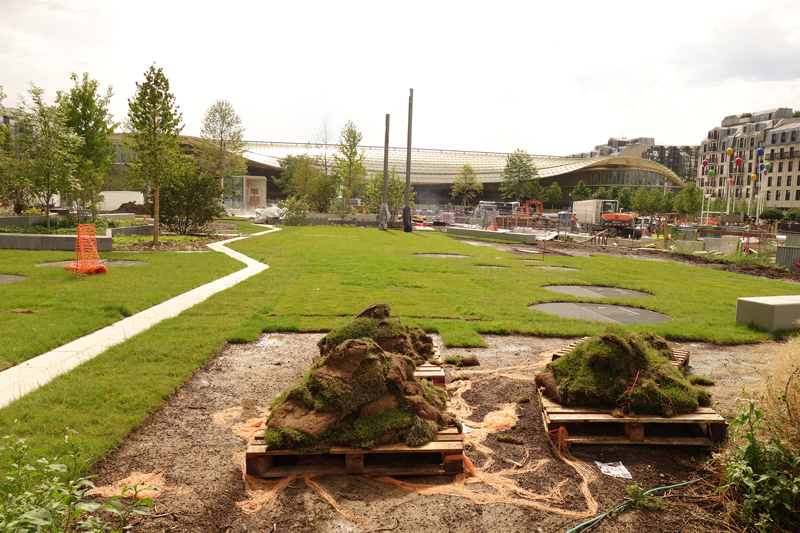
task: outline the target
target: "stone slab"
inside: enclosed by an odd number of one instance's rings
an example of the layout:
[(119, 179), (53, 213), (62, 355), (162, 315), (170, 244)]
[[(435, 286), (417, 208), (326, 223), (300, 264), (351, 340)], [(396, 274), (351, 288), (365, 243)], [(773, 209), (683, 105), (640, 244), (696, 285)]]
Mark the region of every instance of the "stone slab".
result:
[(499, 239), (520, 242), (528, 244), (536, 243), (538, 239), (535, 234), (525, 233), (500, 232), (496, 231), (466, 228), (452, 227), (447, 227), (447, 234), (470, 237)]
[(771, 332), (781, 329), (790, 329), (797, 328), (795, 321), (800, 320), (800, 295), (742, 298), (737, 299), (736, 323), (753, 324)]

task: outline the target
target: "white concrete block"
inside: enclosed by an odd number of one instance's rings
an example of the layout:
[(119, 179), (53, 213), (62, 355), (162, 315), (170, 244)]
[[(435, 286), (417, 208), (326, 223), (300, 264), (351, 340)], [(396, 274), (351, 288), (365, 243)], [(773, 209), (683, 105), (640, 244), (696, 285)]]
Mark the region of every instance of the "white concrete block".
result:
[(771, 332), (780, 329), (789, 329), (798, 327), (794, 322), (800, 319), (800, 295), (791, 295), (787, 296), (781, 296), (742, 298), (737, 299), (736, 322), (748, 324), (752, 323)]

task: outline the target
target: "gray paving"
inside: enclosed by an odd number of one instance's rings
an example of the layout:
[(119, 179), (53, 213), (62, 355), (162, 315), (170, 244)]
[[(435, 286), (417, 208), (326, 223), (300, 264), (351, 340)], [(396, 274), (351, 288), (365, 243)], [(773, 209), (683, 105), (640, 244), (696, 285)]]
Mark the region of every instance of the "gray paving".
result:
[(4, 274), (0, 274), (0, 284), (7, 284), (26, 279), (24, 276), (12, 275)]
[[(150, 263), (138, 261), (122, 260), (117, 260), (101, 259), (101, 261), (105, 266), (110, 267), (135, 266), (142, 266), (149, 265)], [(67, 260), (65, 261), (59, 261), (36, 264), (37, 267), (62, 267), (75, 262), (74, 260)]]
[[(246, 264), (246, 268), (196, 288), (101, 329), (95, 332), (10, 368), (0, 373), (0, 408), (45, 384), (62, 374), (97, 356), (109, 348), (145, 331), (154, 325), (164, 320), (175, 316), (221, 291), (231, 287), (270, 267), (238, 252), (229, 249), (224, 245), (248, 237), (239, 237), (213, 243), (208, 246)], [(279, 229), (274, 228), (251, 236), (261, 235)]]
[(632, 307), (579, 302), (552, 302), (541, 304), (532, 305), (528, 308), (567, 318), (571, 318), (620, 324), (651, 324), (667, 322), (671, 320), (669, 316), (651, 311)]
[(585, 298), (648, 298), (653, 296), (644, 292), (628, 289), (624, 289), (611, 287), (593, 286), (563, 285), (553, 285), (541, 287), (554, 292)]
[(548, 270), (569, 271), (578, 271), (579, 269), (569, 267), (553, 266), (547, 266), (529, 265), (531, 268)]
[(472, 256), (454, 254), (447, 254), (425, 253), (413, 254), (420, 257), (441, 258), (468, 258)]

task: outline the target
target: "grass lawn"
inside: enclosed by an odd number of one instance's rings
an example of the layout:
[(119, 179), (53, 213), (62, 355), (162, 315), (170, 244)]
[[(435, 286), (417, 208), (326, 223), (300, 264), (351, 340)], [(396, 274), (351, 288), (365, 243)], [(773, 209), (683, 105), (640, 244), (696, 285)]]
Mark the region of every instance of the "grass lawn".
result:
[[(380, 232), (373, 229), (310, 227), (291, 228), (233, 243), (229, 246), (267, 264), (270, 268), (123, 343), (0, 410), (0, 435), (12, 433), (28, 438), (32, 446), (54, 451), (68, 427), (84, 438), (94, 439), (88, 450), (100, 457), (116, 446), (228, 340), (250, 341), (261, 331), (324, 331), (374, 302), (387, 302), (404, 321), (440, 332), (449, 345), (481, 345), (480, 333), (518, 333), (560, 336), (586, 335), (600, 331), (604, 324), (555, 317), (527, 309), (531, 303), (576, 299), (540, 288), (548, 284), (592, 284), (630, 288), (655, 294), (650, 299), (602, 301), (643, 307), (671, 315), (674, 319), (666, 324), (629, 327), (650, 330), (673, 339), (692, 339), (723, 343), (755, 342), (770, 335), (734, 322), (736, 297), (798, 293), (796, 285), (759, 279), (681, 264), (599, 256), (587, 258), (546, 257), (544, 264), (570, 266), (580, 270), (573, 272), (531, 269), (526, 258), (471, 245), (431, 232)], [(48, 289), (13, 287), (32, 280), (0, 287), (2, 309), (7, 310), (6, 290), (16, 291), (19, 306), (43, 310), (24, 319), (41, 316), (47, 306), (58, 307), (62, 293), (69, 295), (71, 320), (79, 319), (88, 307), (103, 316), (98, 296), (116, 290), (114, 304), (137, 302), (155, 288), (206, 269), (212, 261), (223, 261), (219, 269), (232, 268), (219, 254), (124, 254), (118, 256), (153, 262), (149, 277), (125, 269), (135, 288), (97, 278), (75, 279), (57, 269), (41, 274), (32, 263), (65, 258), (63, 253), (0, 252), (0, 272), (33, 276), (49, 284)], [(460, 259), (421, 258), (414, 253), (453, 253), (471, 256)], [(7, 338), (41, 335), (15, 326)], [(477, 265), (501, 265), (509, 268), (484, 270)], [(106, 279), (118, 276), (119, 269), (111, 270)], [(39, 295), (25, 302), (26, 293)]]
[(36, 267), (38, 263), (71, 260), (74, 256), (71, 252), (0, 250), (0, 273), (26, 276), (26, 280), (0, 285), (0, 329), (3, 333), (0, 345), (0, 369), (20, 363), (154, 305), (242, 268), (242, 264), (220, 253), (102, 253), (101, 258), (108, 259), (141, 261), (149, 264), (142, 266), (110, 267), (107, 274), (77, 278), (70, 272), (58, 267)]
[(228, 217), (223, 219), (219, 219), (215, 222), (227, 224), (229, 231), (233, 231), (244, 234), (252, 234), (267, 231), (269, 228), (262, 224), (254, 224), (251, 219), (238, 217)]
[[(439, 331), (448, 346), (481, 345), (480, 333), (516, 333), (555, 336), (592, 335), (605, 328), (604, 323), (562, 318), (527, 309), (530, 304), (557, 301), (593, 301), (641, 307), (672, 316), (673, 320), (663, 324), (629, 325), (629, 329), (651, 331), (674, 340), (694, 340), (725, 344), (748, 343), (771, 337), (768, 333), (734, 322), (737, 297), (797, 294), (796, 285), (669, 262), (646, 261), (598, 255), (591, 258), (547, 256), (543, 263), (532, 263), (528, 259), (489, 248), (470, 245), (433, 232), (376, 231), (369, 229), (315, 227), (293, 228), (233, 243), (231, 247), (271, 266), (270, 273), (282, 282), (263, 287), (263, 308), (248, 321), (233, 340), (252, 340), (260, 330), (316, 331), (329, 329), (342, 317), (349, 317), (371, 303), (386, 302), (401, 319), (430, 331)], [(552, 284), (596, 285), (627, 288), (652, 293), (654, 298), (589, 300), (547, 291), (541, 286)], [(531, 263), (573, 267), (579, 271), (538, 270), (528, 267)], [(432, 258), (413, 255), (417, 253), (445, 253), (471, 256), (467, 258)], [(496, 265), (508, 268), (488, 269), (478, 265)]]

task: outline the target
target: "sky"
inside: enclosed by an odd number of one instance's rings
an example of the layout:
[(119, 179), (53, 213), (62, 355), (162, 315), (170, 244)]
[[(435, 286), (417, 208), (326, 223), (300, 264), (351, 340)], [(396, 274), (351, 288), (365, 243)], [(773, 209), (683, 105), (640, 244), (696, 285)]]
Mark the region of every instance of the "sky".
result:
[(333, 143), (348, 120), (363, 134), (363, 145), (383, 146), (386, 114), (390, 114), (390, 146), (407, 146), (409, 88), (414, 88), (412, 147), (418, 148), (512, 153), (518, 147), (533, 155), (563, 155), (587, 151), (613, 137), (654, 137), (657, 144), (698, 144), (725, 116), (780, 107), (800, 108), (800, 3), (796, 0), (702, 0), (589, 2), (585, 1), (538, 2), (409, 0), (404, 2), (247, 0), (177, 2), (172, 0), (0, 0), (0, 81), (11, 108), (33, 83), (45, 89), (48, 99), (71, 87), (70, 72), (87, 73), (103, 87), (113, 86), (111, 109), (115, 121), (124, 121), (130, 100), (150, 65), (162, 68), (183, 118), (183, 134), (199, 135), (204, 111), (217, 100), (228, 100), (241, 118), (247, 141), (302, 142), (317, 140), (326, 122)]

